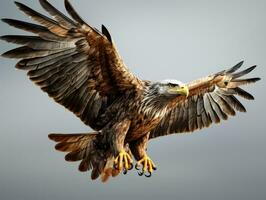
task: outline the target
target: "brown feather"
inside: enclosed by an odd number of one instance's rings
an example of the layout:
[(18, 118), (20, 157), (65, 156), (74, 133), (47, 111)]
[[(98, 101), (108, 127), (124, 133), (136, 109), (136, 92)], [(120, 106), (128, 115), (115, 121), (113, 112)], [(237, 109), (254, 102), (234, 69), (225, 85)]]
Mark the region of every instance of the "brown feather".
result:
[(235, 93), (236, 94), (246, 99), (250, 100), (254, 100), (254, 98), (251, 94), (244, 90), (238, 87), (233, 89)]
[(2, 54), (3, 57), (10, 58), (20, 58), (27, 59), (39, 57), (47, 56), (51, 54), (60, 52), (63, 50), (35, 50), (26, 46), (23, 46), (9, 51)]
[(212, 95), (215, 100), (216, 98), (216, 101), (223, 111), (225, 113), (228, 115), (234, 116), (235, 114), (235, 112), (233, 108), (224, 100), (223, 95), (219, 94), (218, 90), (216, 93), (215, 91)]
[(59, 36), (66, 36), (68, 32), (68, 29), (65, 28), (55, 21), (37, 12), (25, 5), (21, 3), (17, 2), (15, 2), (15, 3), (21, 11), (22, 11), (27, 15), (29, 16), (34, 20), (48, 28), (51, 32)]
[(211, 104), (213, 108), (217, 115), (217, 117), (218, 115), (220, 119), (227, 120), (228, 118), (228, 117), (223, 111), (220, 106), (222, 106), (221, 104), (223, 103), (219, 100), (221, 99), (215, 98), (214, 92), (211, 93), (209, 93), (209, 98), (211, 102)]
[(207, 113), (210, 117), (210, 119), (213, 121), (211, 122), (218, 123), (220, 122), (220, 120), (218, 116), (214, 110), (212, 104), (211, 106), (211, 102), (210, 99), (208, 95), (204, 95), (204, 106)]
[(65, 0), (65, 7), (70, 16), (80, 24), (82, 25), (85, 24), (87, 25), (87, 23), (85, 23), (85, 22), (79, 15), (75, 10), (71, 4), (68, 0)]
[(197, 129), (198, 128), (197, 125), (197, 107), (196, 109), (197, 104), (195, 102), (197, 101), (193, 99), (195, 98), (190, 98), (188, 101), (189, 104), (187, 105), (189, 106), (188, 113), (189, 111), (188, 116), (188, 127), (189, 131), (193, 131)]
[(48, 41), (36, 36), (31, 36), (13, 35), (8, 35), (6, 36), (1, 36), (0, 39), (17, 44), (25, 45), (26, 46), (36, 50), (49, 50), (53, 49), (54, 50), (63, 49), (67, 49), (75, 47), (76, 46), (72, 43), (68, 42), (58, 42)]
[(60, 41), (67, 40), (69, 39), (65, 38), (59, 36), (55, 34), (50, 32), (46, 27), (30, 23), (17, 20), (13, 19), (11, 19), (3, 18), (2, 21), (16, 28), (31, 32), (37, 34), (42, 38), (51, 41)]
[(250, 78), (248, 79), (237, 79), (230, 82), (227, 87), (230, 88), (235, 88), (240, 86), (249, 84), (254, 83), (262, 79), (258, 78)]
[(64, 26), (68, 28), (71, 28), (76, 27), (77, 24), (72, 20), (64, 15), (63, 13), (58, 10), (53, 6), (46, 0), (39, 0), (40, 3), (43, 8), (52, 16), (53, 16), (56, 21)]
[(242, 61), (240, 62), (231, 68), (227, 70), (226, 71), (227, 74), (230, 74), (235, 72), (236, 71), (243, 65), (244, 61)]
[(234, 79), (236, 79), (245, 75), (249, 73), (255, 69), (256, 68), (256, 64), (255, 66), (250, 67), (240, 72), (233, 74), (232, 77)]
[(87, 159), (83, 159), (81, 163), (79, 165), (79, 171), (84, 172), (88, 171), (89, 169), (90, 171), (89, 166), (89, 161)]

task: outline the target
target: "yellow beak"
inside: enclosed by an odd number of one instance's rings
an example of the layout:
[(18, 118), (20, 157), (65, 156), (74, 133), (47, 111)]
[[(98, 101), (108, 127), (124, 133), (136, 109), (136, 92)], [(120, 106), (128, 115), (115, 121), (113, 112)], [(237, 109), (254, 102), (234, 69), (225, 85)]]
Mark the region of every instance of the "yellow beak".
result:
[(176, 90), (178, 94), (183, 95), (187, 97), (189, 96), (189, 88), (188, 87), (184, 85), (184, 86), (179, 87), (177, 90)]

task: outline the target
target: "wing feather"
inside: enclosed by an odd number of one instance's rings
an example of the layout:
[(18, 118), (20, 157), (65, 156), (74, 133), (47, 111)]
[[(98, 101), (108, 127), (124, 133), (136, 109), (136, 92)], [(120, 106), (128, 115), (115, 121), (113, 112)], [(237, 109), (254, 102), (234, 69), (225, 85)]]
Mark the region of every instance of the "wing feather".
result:
[(238, 87), (234, 88), (233, 90), (235, 93), (236, 94), (246, 99), (250, 100), (254, 100), (254, 97), (249, 93), (242, 89)]
[(12, 58), (21, 59), (19, 58), (27, 59), (39, 57), (44, 57), (52, 54), (61, 52), (66, 49), (52, 50), (35, 50), (31, 48), (26, 46), (22, 46), (9, 51), (1, 55), (8, 58)]
[(87, 25), (86, 23), (79, 15), (75, 10), (68, 0), (65, 0), (65, 7), (70, 16), (76, 21), (80, 24), (83, 25), (83, 24)]
[[(43, 49), (41, 50), (57, 49), (61, 49), (68, 48), (70, 44), (68, 43), (58, 42), (48, 41), (36, 36), (31, 36), (13, 35), (10, 35), (6, 36), (1, 36), (0, 39), (17, 44), (24, 45), (36, 50)], [(72, 48), (74, 45), (73, 43)]]
[(55, 20), (59, 23), (63, 25), (68, 28), (75, 28), (77, 24), (78, 23), (76, 23), (72, 20), (66, 16), (61, 12), (53, 6), (46, 0), (39, 0), (39, 1), (41, 5)]
[(227, 70), (226, 71), (227, 74), (231, 74), (238, 70), (242, 65), (243, 65), (244, 61), (242, 61), (240, 62), (231, 68)]
[(49, 30), (47, 27), (34, 24), (26, 22), (20, 21), (21, 20), (9, 19), (6, 18), (1, 20), (9, 25), (22, 30), (30, 32), (36, 34), (38, 34), (41, 38), (52, 41), (65, 41), (68, 39), (63, 37), (62, 37), (55, 34), (49, 31)]
[(195, 131), (193, 130), (197, 129), (197, 112), (196, 108), (197, 104), (195, 102), (197, 101), (193, 98), (191, 98), (188, 100), (189, 106), (188, 104), (189, 108), (188, 112), (189, 116), (188, 121), (188, 126), (189, 130)]
[[(224, 100), (222, 96), (218, 96), (220, 95), (216, 92), (212, 93), (213, 100), (214, 98), (217, 104), (218, 105), (220, 106), (222, 110), (225, 115), (230, 115), (233, 116), (235, 115), (235, 112), (233, 108)], [(226, 119), (228, 118), (225, 116), (225, 120)]]
[(23, 4), (19, 2), (15, 2), (15, 3), (20, 10), (30, 17), (35, 21), (46, 27), (53, 33), (59, 36), (64, 36), (68, 33), (68, 29), (65, 27), (61, 25), (56, 21), (41, 14), (35, 11), (24, 4)]
[(222, 106), (222, 102), (219, 100), (221, 99), (215, 98), (214, 92), (209, 94), (208, 95), (211, 101), (211, 105), (213, 106), (215, 113), (217, 113), (217, 114), (220, 119), (227, 120), (228, 118), (226, 114), (225, 114), (221, 108)]

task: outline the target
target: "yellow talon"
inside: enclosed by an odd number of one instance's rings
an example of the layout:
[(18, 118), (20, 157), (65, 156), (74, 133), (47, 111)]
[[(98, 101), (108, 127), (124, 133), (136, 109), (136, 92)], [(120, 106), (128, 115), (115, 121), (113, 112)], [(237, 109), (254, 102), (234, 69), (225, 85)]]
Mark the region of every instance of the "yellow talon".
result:
[(120, 171), (124, 168), (126, 170), (132, 169), (131, 168), (133, 161), (131, 157), (125, 150), (121, 150), (119, 153), (119, 155), (115, 158), (114, 163), (115, 168), (116, 168)]
[[(143, 174), (147, 177), (150, 177), (153, 171), (156, 170), (156, 167), (153, 161), (146, 155), (144, 155), (144, 157), (140, 160), (138, 161), (136, 165), (136, 169), (138, 169), (138, 167), (142, 165), (142, 172), (139, 173), (140, 176), (144, 175)], [(145, 172), (149, 172), (149, 175), (146, 175)]]

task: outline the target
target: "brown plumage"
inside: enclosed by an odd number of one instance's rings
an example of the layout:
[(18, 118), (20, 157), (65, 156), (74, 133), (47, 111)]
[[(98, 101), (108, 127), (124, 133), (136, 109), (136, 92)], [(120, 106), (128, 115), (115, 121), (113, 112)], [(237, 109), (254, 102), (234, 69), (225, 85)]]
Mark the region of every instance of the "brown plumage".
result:
[(15, 2), (19, 9), (34, 20), (39, 25), (12, 19), (3, 19), (3, 22), (15, 27), (35, 34), (34, 36), (22, 35), (9, 35), (0, 37), (5, 41), (14, 43), (22, 46), (2, 54), (4, 57), (22, 59), (16, 64), (17, 69), (26, 70), (30, 79), (59, 104), (70, 110), (86, 124), (93, 129), (94, 133), (78, 134), (50, 134), (49, 138), (57, 142), (56, 149), (67, 153), (65, 160), (70, 161), (80, 161), (79, 170), (83, 172), (91, 170), (91, 178), (95, 179), (101, 176), (102, 181), (107, 181), (108, 177), (118, 175), (123, 168), (125, 173), (132, 168), (132, 155), (138, 160), (136, 167), (143, 165), (142, 171), (138, 173), (149, 177), (156, 167), (146, 153), (148, 140), (154, 138), (168, 134), (190, 132), (207, 127), (214, 123), (218, 123), (235, 115), (236, 111), (245, 112), (245, 108), (235, 96), (237, 95), (249, 100), (255, 99), (252, 95), (239, 87), (243, 85), (256, 82), (259, 78), (242, 79), (243, 76), (254, 70), (255, 66), (240, 72), (235, 72), (241, 67), (243, 62), (229, 69), (186, 84), (175, 81), (152, 82), (140, 80), (129, 71), (123, 62), (107, 29), (104, 25), (101, 32), (87, 24), (77, 13), (69, 2), (65, 0), (65, 7), (72, 19), (61, 13), (46, 0), (40, 0), (40, 5), (51, 15), (51, 19), (35, 11), (23, 4)]

